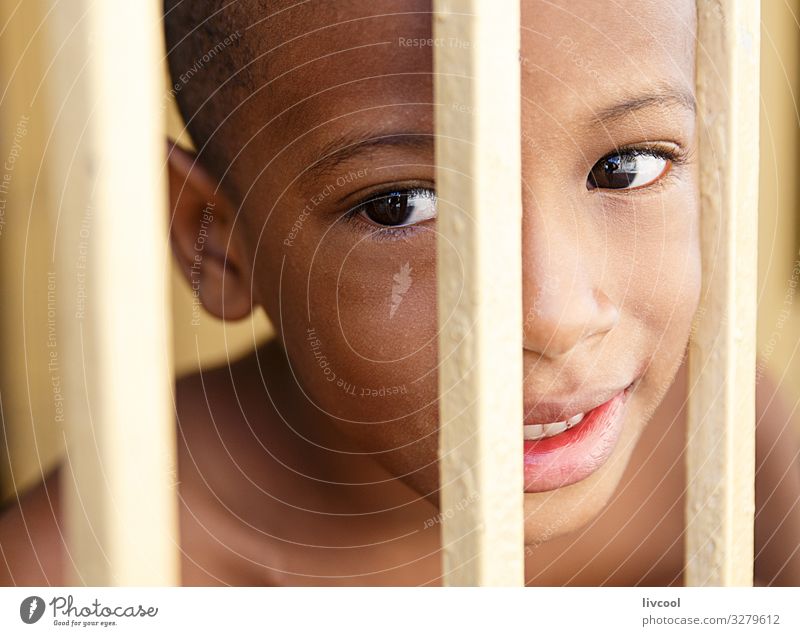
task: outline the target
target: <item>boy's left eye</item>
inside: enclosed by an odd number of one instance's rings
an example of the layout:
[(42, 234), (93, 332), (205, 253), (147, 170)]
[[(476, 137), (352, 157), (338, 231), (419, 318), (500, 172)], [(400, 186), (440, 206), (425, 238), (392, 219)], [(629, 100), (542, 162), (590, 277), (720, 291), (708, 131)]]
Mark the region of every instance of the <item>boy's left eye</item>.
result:
[(359, 215), (372, 224), (382, 227), (402, 227), (415, 224), (436, 217), (436, 196), (433, 190), (426, 188), (414, 188), (380, 193), (363, 202), (354, 208), (350, 213)]
[(624, 151), (604, 157), (594, 165), (587, 178), (587, 188), (592, 189), (609, 189), (616, 190), (641, 188), (654, 183), (668, 172), (672, 164), (670, 159), (652, 152), (636, 151)]

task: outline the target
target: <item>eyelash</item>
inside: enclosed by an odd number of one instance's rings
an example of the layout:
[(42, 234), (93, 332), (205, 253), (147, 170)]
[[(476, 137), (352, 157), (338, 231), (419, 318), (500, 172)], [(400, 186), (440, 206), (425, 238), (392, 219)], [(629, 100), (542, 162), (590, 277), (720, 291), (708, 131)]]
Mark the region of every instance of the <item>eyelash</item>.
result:
[(592, 165), (592, 169), (598, 164), (616, 156), (648, 156), (663, 159), (670, 162), (670, 167), (665, 174), (650, 184), (641, 187), (625, 189), (586, 188), (591, 192), (595, 192), (617, 196), (633, 196), (640, 192), (663, 186), (668, 183), (675, 167), (679, 167), (689, 162), (691, 156), (682, 146), (670, 143), (656, 143), (648, 145), (642, 145), (622, 146), (605, 155)]
[[(629, 196), (642, 190), (647, 190), (661, 186), (672, 174), (674, 167), (683, 165), (689, 161), (688, 153), (678, 144), (661, 144), (622, 146), (603, 156), (591, 167), (616, 156), (649, 156), (669, 161), (671, 165), (664, 175), (652, 183), (638, 188), (609, 190), (601, 188), (586, 188), (591, 192), (596, 190), (606, 194)], [(379, 226), (363, 220), (360, 213), (365, 205), (370, 201), (398, 192), (418, 193), (432, 188), (394, 184), (369, 194), (342, 215), (341, 220), (346, 223), (355, 225), (368, 232), (372, 240), (381, 241), (404, 240), (420, 230), (417, 224), (393, 227), (389, 226)]]
[(685, 161), (685, 151), (679, 146), (671, 144), (655, 143), (657, 144), (644, 145), (622, 146), (603, 156), (599, 161), (602, 161), (612, 156), (617, 155), (652, 156), (664, 158), (676, 162), (680, 162)]
[(436, 191), (431, 187), (412, 186), (405, 184), (393, 184), (369, 194), (343, 214), (341, 220), (348, 224), (352, 224), (369, 233), (371, 239), (377, 241), (384, 241), (403, 240), (420, 231), (419, 224), (414, 224), (402, 226), (379, 226), (368, 222), (362, 219), (360, 212), (368, 202), (399, 192), (414, 193), (419, 194), (425, 191)]

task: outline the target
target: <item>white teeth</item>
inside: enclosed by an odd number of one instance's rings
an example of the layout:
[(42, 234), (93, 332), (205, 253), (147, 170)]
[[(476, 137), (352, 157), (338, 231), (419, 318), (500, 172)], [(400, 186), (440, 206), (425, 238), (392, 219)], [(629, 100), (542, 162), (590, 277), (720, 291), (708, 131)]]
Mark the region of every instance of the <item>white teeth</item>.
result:
[(534, 441), (554, 436), (563, 432), (579, 424), (584, 418), (585, 413), (580, 413), (564, 421), (545, 424), (523, 425), (523, 435), (525, 440)]
[(584, 417), (584, 413), (580, 413), (568, 419), (567, 422), (568, 428), (570, 428), (581, 422)]
[(544, 425), (544, 431), (546, 436), (549, 437), (560, 433), (568, 429), (567, 422), (563, 421)]
[(543, 425), (524, 425), (523, 430), (524, 440), (536, 440), (540, 439), (544, 437)]

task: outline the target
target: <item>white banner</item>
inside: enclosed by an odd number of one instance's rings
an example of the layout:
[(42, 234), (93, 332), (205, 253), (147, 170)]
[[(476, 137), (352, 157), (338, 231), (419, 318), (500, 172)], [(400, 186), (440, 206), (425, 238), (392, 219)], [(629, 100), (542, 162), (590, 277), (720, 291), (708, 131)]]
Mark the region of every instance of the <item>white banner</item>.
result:
[(362, 634), (414, 636), (445, 628), (447, 634), (518, 634), (648, 634), (800, 634), (800, 588), (444, 588), (0, 588), (0, 635), (15, 634), (154, 634), (220, 633), (232, 636), (242, 634)]

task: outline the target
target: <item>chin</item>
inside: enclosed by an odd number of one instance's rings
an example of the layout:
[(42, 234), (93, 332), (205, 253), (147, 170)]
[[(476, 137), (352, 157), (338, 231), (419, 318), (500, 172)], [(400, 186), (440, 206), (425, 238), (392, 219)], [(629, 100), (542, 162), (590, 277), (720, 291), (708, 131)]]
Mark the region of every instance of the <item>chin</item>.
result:
[(597, 517), (607, 505), (620, 483), (634, 447), (640, 435), (640, 427), (631, 425), (631, 419), (635, 421), (635, 417), (628, 419), (616, 448), (607, 461), (597, 470), (585, 479), (557, 489), (542, 492), (528, 493), (524, 494), (524, 538), (526, 546), (535, 546), (581, 529)]
[(526, 546), (533, 547), (581, 529), (598, 516), (607, 503), (614, 489), (610, 488), (601, 493), (593, 490), (587, 497), (574, 491), (567, 492), (581, 485), (576, 484), (550, 493), (527, 493), (524, 497), (524, 542)]

